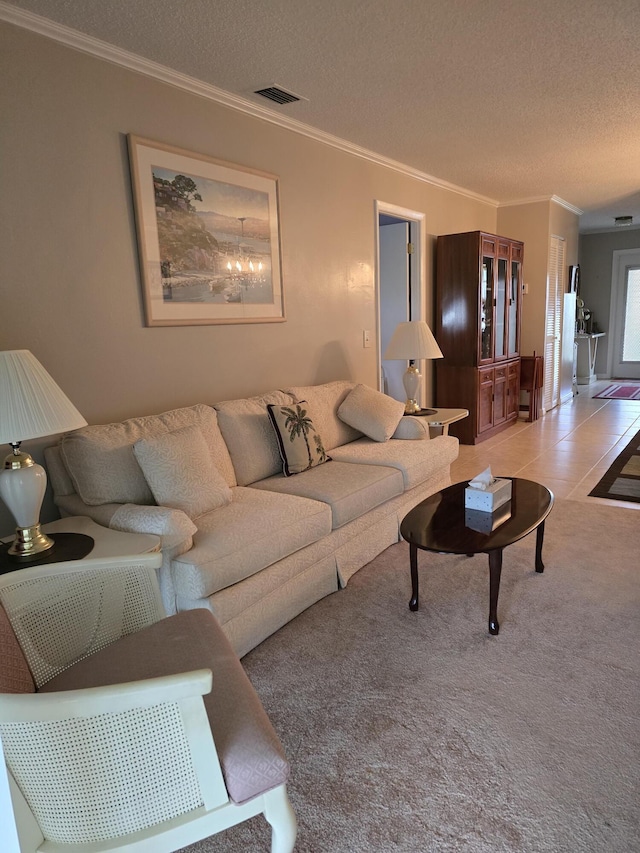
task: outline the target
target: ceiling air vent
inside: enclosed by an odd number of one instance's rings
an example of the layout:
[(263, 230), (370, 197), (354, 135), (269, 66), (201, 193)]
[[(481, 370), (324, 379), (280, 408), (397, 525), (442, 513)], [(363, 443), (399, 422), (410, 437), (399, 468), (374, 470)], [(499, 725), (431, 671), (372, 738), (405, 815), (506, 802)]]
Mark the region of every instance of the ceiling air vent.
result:
[(615, 217), (614, 222), (616, 226), (622, 227), (631, 225), (633, 221), (633, 217), (629, 215), (621, 216)]
[(280, 87), (275, 85), (271, 85), (254, 91), (254, 94), (260, 95), (278, 104), (287, 104), (301, 100), (301, 97), (287, 91)]

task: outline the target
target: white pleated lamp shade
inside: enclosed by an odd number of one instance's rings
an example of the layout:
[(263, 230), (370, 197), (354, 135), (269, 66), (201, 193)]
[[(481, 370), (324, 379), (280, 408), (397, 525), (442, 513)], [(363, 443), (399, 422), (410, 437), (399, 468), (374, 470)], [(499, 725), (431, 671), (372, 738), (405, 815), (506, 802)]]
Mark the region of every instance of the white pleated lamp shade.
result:
[(26, 350), (0, 351), (0, 444), (15, 443), (76, 429), (85, 426), (87, 422), (48, 373), (30, 351)]
[(413, 360), (443, 358), (443, 355), (429, 327), (425, 321), (408, 321), (399, 323), (394, 332), (383, 356), (384, 360)]

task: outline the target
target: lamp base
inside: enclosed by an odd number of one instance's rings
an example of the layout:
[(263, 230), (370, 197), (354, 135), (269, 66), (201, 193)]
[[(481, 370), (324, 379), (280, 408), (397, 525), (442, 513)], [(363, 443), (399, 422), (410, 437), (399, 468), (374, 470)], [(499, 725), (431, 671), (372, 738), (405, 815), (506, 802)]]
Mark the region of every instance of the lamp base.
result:
[(0, 575), (9, 572), (29, 566), (83, 559), (90, 553), (94, 546), (94, 539), (84, 534), (70, 533), (54, 533), (49, 537), (52, 541), (52, 547), (46, 551), (33, 555), (16, 555), (10, 553), (10, 547), (12, 543), (0, 543)]
[(409, 413), (405, 411), (404, 415), (421, 416), (431, 416), (437, 413), (437, 409), (422, 408), (415, 412), (409, 412)]
[(15, 538), (8, 551), (10, 556), (22, 558), (30, 558), (38, 556), (46, 552), (54, 546), (54, 541), (41, 531), (41, 526), (39, 523), (29, 527), (17, 527)]
[(421, 408), (416, 398), (417, 398), (421, 380), (421, 375), (413, 360), (410, 360), (409, 365), (403, 376), (403, 383), (407, 399), (405, 405), (405, 414), (415, 414), (419, 412)]

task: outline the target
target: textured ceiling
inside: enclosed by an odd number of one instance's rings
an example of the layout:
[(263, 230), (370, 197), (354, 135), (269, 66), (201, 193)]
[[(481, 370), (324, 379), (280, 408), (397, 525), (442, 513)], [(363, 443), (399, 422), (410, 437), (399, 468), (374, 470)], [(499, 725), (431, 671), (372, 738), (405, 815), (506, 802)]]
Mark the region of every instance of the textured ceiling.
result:
[[(503, 203), (555, 195), (584, 211), (580, 230), (607, 230), (617, 215), (634, 215), (634, 228), (640, 225), (640, 3), (636, 0), (430, 0), (178, 0), (13, 0), (12, 5), (35, 13), (244, 98), (253, 99), (283, 115), (445, 181)], [(275, 83), (308, 99), (280, 107), (251, 95), (254, 89)]]

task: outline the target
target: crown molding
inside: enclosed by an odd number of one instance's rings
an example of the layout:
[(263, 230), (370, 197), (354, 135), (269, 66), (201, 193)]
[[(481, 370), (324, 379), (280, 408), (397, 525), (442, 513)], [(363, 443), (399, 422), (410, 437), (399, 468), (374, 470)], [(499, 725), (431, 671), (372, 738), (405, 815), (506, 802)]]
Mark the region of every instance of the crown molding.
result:
[(583, 214), (584, 211), (555, 195), (545, 196), (533, 197), (498, 203), (498, 208), (524, 205), (543, 202), (553, 202), (563, 207), (573, 213), (579, 216)]
[(419, 181), (494, 207), (500, 203), (496, 200), (440, 179), (407, 165), (288, 117), (283, 116), (244, 98), (140, 56), (26, 10), (20, 9), (0, 0), (0, 20), (10, 23), (56, 41), (74, 49), (160, 81), (248, 115), (255, 117), (378, 165), (388, 168)]

